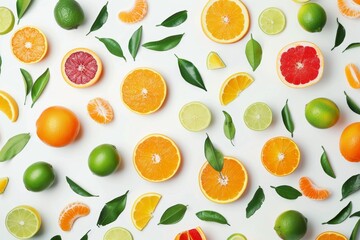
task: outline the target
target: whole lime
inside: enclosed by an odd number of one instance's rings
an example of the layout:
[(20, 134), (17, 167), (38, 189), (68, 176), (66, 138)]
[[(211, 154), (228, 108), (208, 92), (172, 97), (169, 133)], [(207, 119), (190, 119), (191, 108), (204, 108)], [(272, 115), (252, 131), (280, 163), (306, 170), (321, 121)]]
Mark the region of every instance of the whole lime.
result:
[(32, 164), (26, 169), (23, 175), (23, 182), (27, 190), (31, 191), (36, 192), (42, 191), (50, 187), (54, 182), (55, 178), (55, 174), (53, 168), (49, 163), (40, 161)]
[(83, 10), (78, 2), (74, 0), (59, 0), (55, 6), (54, 11), (54, 16), (56, 21), (59, 26), (63, 28), (68, 30), (76, 28), (84, 22), (84, 14)]
[(316, 3), (307, 3), (303, 5), (299, 8), (298, 15), (298, 21), (301, 26), (307, 31), (310, 32), (321, 32), (326, 23), (327, 19), (327, 16), (325, 11), (322, 6)]
[(329, 99), (325, 98), (316, 98), (306, 104), (305, 109), (305, 116), (308, 122), (314, 127), (322, 129), (329, 128), (336, 124), (339, 118), (340, 114), (339, 108), (338, 107), (334, 102)]
[(91, 152), (88, 159), (88, 165), (90, 169), (95, 175), (102, 176), (106, 176), (111, 174), (116, 170), (120, 163), (120, 158), (117, 151), (116, 147), (110, 144), (103, 144), (94, 148)]
[(280, 214), (276, 219), (274, 229), (280, 238), (286, 240), (298, 240), (302, 238), (306, 233), (307, 229), (307, 218), (304, 217), (300, 212), (293, 210), (289, 210)]

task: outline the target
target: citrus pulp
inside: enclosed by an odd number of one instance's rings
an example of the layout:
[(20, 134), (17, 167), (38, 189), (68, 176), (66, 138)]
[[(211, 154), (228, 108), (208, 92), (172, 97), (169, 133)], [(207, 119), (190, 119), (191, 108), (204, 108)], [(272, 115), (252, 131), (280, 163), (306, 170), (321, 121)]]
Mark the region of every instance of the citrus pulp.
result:
[(266, 104), (262, 102), (256, 102), (247, 107), (244, 113), (244, 121), (248, 128), (253, 129), (251, 130), (261, 131), (267, 129), (270, 125), (272, 121), (272, 112), (270, 107)]
[(19, 239), (29, 239), (33, 237), (40, 229), (41, 225), (41, 217), (38, 211), (34, 208), (26, 205), (21, 205), (23, 206), (18, 206), (12, 209), (7, 215), (5, 220), (5, 224), (9, 232), (15, 237)]
[(274, 7), (270, 7), (262, 11), (259, 17), (258, 22), (260, 29), (265, 33), (269, 35), (275, 35), (280, 33), (284, 30), (286, 23), (286, 19), (284, 13), (279, 9)]
[(14, 16), (11, 10), (5, 7), (0, 7), (0, 35), (3, 35), (9, 32), (13, 29), (15, 20)]
[(185, 104), (181, 109), (179, 113), (179, 118), (181, 123), (184, 128), (190, 131), (197, 132), (197, 131), (201, 131), (207, 128), (211, 122), (211, 113), (207, 106), (200, 102), (192, 102)]

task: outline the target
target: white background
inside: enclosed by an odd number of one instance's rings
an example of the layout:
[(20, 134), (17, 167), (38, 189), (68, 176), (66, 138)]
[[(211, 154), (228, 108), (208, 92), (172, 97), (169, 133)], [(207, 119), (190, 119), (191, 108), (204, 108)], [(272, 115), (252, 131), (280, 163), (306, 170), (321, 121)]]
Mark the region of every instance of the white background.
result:
[[(5, 193), (0, 196), (0, 238), (6, 240), (14, 239), (5, 228), (4, 221), (7, 213), (16, 206), (24, 204), (30, 205), (39, 210), (43, 221), (40, 233), (34, 238), (47, 240), (58, 233), (66, 240), (78, 240), (91, 228), (89, 239), (101, 239), (106, 231), (112, 227), (119, 226), (127, 228), (136, 240), (172, 240), (177, 233), (200, 225), (209, 240), (224, 240), (233, 232), (242, 232), (249, 239), (278, 239), (273, 227), (276, 217), (285, 210), (294, 209), (302, 212), (308, 219), (308, 231), (304, 239), (314, 239), (321, 231), (332, 230), (341, 232), (349, 237), (356, 220), (352, 218), (339, 225), (320, 225), (334, 216), (352, 199), (354, 212), (360, 210), (359, 192), (340, 203), (342, 183), (352, 175), (359, 173), (359, 164), (347, 162), (340, 154), (338, 146), (339, 137), (345, 126), (360, 119), (346, 106), (344, 90), (360, 104), (359, 91), (349, 87), (344, 74), (345, 65), (352, 62), (359, 66), (359, 48), (341, 54), (347, 44), (360, 41), (359, 20), (346, 19), (337, 11), (336, 1), (317, 0), (327, 11), (328, 21), (322, 33), (307, 33), (299, 26), (296, 16), (299, 5), (289, 0), (244, 0), (251, 14), (251, 27), (247, 36), (239, 42), (228, 45), (217, 44), (208, 39), (201, 30), (200, 15), (206, 0), (190, 1), (149, 0), (149, 10), (145, 19), (139, 23), (131, 25), (122, 23), (117, 17), (118, 12), (132, 8), (133, 1), (110, 1), (108, 5), (109, 15), (107, 23), (99, 30), (85, 36), (101, 8), (107, 2), (103, 0), (79, 0), (86, 16), (85, 22), (76, 30), (64, 30), (57, 25), (52, 15), (56, 1), (35, 1), (18, 25), (8, 34), (0, 37), (0, 51), (3, 61), (2, 72), (0, 76), (0, 89), (10, 93), (19, 104), (19, 117), (16, 123), (11, 123), (4, 115), (0, 115), (0, 146), (17, 133), (30, 132), (31, 140), (23, 151), (12, 160), (1, 164), (0, 176), (7, 176), (11, 179)], [(215, 145), (226, 155), (237, 157), (243, 162), (249, 172), (249, 185), (243, 196), (236, 202), (223, 205), (210, 202), (203, 196), (198, 185), (198, 171), (205, 161), (203, 147), (207, 131)], [(316, 43), (322, 49), (325, 60), (325, 70), (322, 80), (315, 85), (305, 89), (290, 89), (277, 78), (275, 62), (278, 51), (287, 43), (305, 40)], [(182, 165), (175, 177), (163, 183), (150, 183), (138, 176), (132, 163), (132, 152), (138, 141), (149, 133), (162, 133), (173, 139), (181, 149)], [(137, 67), (149, 67), (161, 72), (168, 86), (168, 98), (161, 110), (148, 116), (141, 116), (129, 111), (121, 101), (119, 88), (123, 78), (128, 72)], [(269, 174), (261, 164), (260, 154), (263, 144), (270, 138), (281, 135), (290, 136), (283, 125), (280, 112), (287, 98), (295, 124), (294, 138), (301, 151), (301, 164), (294, 173), (286, 177), (276, 177)], [(54, 105), (66, 106), (75, 112), (81, 121), (81, 133), (76, 142), (63, 148), (52, 148), (41, 142), (36, 135), (35, 121), (44, 109)], [(100, 82), (90, 88), (76, 89), (66, 84), (61, 75), (59, 62), (71, 48), (86, 47), (97, 52), (104, 65), (104, 73)], [(10, 48), (10, 39), (15, 30), (26, 25), (32, 25), (41, 29), (47, 36), (49, 45), (48, 55), (40, 63), (29, 65), (22, 64), (13, 57)], [(307, 123), (304, 114), (305, 104), (316, 97), (328, 97), (338, 104), (341, 112), (340, 119), (334, 127), (324, 130), (314, 128)], [(110, 143), (116, 146), (122, 158), (121, 168), (114, 174), (107, 177), (95, 177), (87, 167), (87, 157), (95, 145)], [(298, 188), (298, 179), (303, 176), (308, 176), (319, 186), (329, 189), (331, 197), (324, 201), (316, 201), (303, 197), (293, 201), (280, 198), (269, 186), (287, 184)], [(191, 101), (201, 101), (209, 107), (213, 117), (211, 125), (206, 131), (196, 133), (185, 131), (178, 119), (178, 113), (182, 106)], [(37, 161), (45, 161), (52, 164), (56, 172), (56, 183), (48, 190), (38, 193), (28, 192), (21, 181), (25, 168)], [(156, 52), (140, 47), (136, 62), (132, 60), (127, 48), (129, 38), (139, 25), (143, 25), (143, 43), (163, 38), (175, 34), (185, 33), (182, 41), (176, 48), (166, 52)], [(142, 231), (136, 230), (131, 221), (130, 213), (133, 202), (140, 195), (150, 191), (158, 192), (163, 196), (148, 226)], [(256, 81), (234, 101), (225, 107), (221, 106), (218, 97), (220, 86), (227, 77), (238, 71), (249, 72)], [(245, 108), (256, 101), (264, 101), (273, 109), (273, 123), (266, 131), (256, 132), (248, 129), (242, 119)], [(19, 68), (25, 68), (36, 79), (49, 66), (51, 75), (50, 80), (43, 94), (32, 109), (31, 98), (24, 107), (24, 87)], [(286, 29), (279, 35), (269, 36), (261, 32), (256, 20), (263, 9), (274, 5), (285, 12), (287, 19)], [(76, 221), (71, 232), (62, 232), (58, 225), (58, 216), (62, 209), (72, 201), (82, 201), (91, 207), (90, 215)], [(99, 228), (95, 225), (103, 204), (129, 190), (126, 209), (113, 224)], [(107, 98), (114, 108), (115, 118), (111, 124), (104, 126), (96, 123), (87, 115), (86, 106), (89, 100), (96, 97)], [(207, 92), (188, 84), (181, 78), (174, 54), (191, 61), (198, 67), (207, 88)], [(251, 34), (263, 46), (263, 59), (258, 69), (253, 73), (245, 57), (245, 46)], [(190, 206), (182, 222), (173, 225), (157, 225), (162, 214), (167, 208), (179, 202)], [(262, 207), (248, 220), (245, 216), (245, 208), (259, 185), (265, 190), (266, 199)], [(194, 213), (207, 208), (222, 213), (228, 220), (231, 226), (199, 221)], [(120, 43), (128, 60), (127, 62), (110, 54), (94, 36), (114, 38)], [(181, 26), (169, 29), (155, 26), (173, 13), (188, 9), (188, 20)], [(237, 129), (234, 148), (225, 137), (222, 128), (224, 117), (221, 110), (227, 110), (232, 116)], [(217, 51), (227, 65), (225, 69), (211, 71), (206, 69), (206, 56), (211, 51)], [(99, 194), (100, 198), (84, 198), (72, 192), (65, 180), (66, 175), (94, 194)], [(326, 148), (337, 178), (333, 179), (325, 174), (320, 165), (321, 145)], [(335, 38), (337, 17), (347, 30), (347, 36), (342, 46), (330, 52)], [(3, 0), (0, 4), (9, 8), (16, 14), (15, 0)]]

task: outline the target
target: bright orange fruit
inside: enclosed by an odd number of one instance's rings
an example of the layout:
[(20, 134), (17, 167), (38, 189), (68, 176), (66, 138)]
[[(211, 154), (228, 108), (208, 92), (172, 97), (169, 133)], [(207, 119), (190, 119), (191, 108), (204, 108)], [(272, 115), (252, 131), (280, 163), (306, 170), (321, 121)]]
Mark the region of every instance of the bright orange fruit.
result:
[(148, 5), (146, 0), (135, 0), (135, 4), (133, 8), (129, 11), (121, 11), (118, 15), (119, 19), (124, 22), (127, 23), (135, 23), (140, 21), (144, 18), (146, 14), (148, 9)]
[(328, 231), (321, 233), (317, 236), (316, 240), (347, 240), (347, 237), (340, 233), (332, 231)]
[(360, 73), (359, 69), (356, 65), (351, 63), (351, 64), (346, 65), (345, 70), (345, 74), (348, 82), (351, 87), (356, 89), (360, 88)]
[(221, 87), (219, 96), (221, 105), (226, 105), (228, 104), (237, 98), (240, 93), (247, 88), (252, 84), (254, 80), (253, 79), (250, 75), (244, 72), (240, 72), (232, 75), (225, 80)]
[(347, 161), (352, 162), (360, 162), (360, 122), (355, 122), (350, 124), (349, 124), (343, 131), (340, 137), (339, 145), (340, 151), (342, 155)]
[(326, 199), (330, 196), (330, 192), (326, 189), (323, 189), (316, 187), (308, 177), (301, 177), (299, 181), (299, 186), (301, 191), (303, 195), (311, 199), (318, 200), (322, 200)]
[(92, 119), (98, 123), (102, 124), (106, 124), (112, 121), (114, 116), (114, 113), (112, 108), (108, 101), (102, 98), (94, 98), (88, 102), (87, 109), (88, 113)]
[(74, 202), (69, 204), (64, 208), (60, 214), (58, 223), (59, 223), (60, 228), (64, 231), (69, 231), (71, 230), (74, 223), (78, 218), (86, 216), (90, 213), (90, 209), (86, 204), (78, 202)]
[(15, 122), (17, 120), (19, 112), (18, 105), (14, 98), (9, 94), (5, 92), (0, 90), (0, 111), (4, 113), (12, 122)]
[(358, 0), (338, 0), (338, 8), (342, 15), (343, 15), (350, 18), (359, 18), (360, 16), (360, 1)]

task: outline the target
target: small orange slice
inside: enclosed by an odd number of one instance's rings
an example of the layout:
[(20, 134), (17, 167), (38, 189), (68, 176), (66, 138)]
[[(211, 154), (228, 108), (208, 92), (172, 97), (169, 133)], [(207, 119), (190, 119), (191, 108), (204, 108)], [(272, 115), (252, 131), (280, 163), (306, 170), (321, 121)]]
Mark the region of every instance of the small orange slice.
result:
[(230, 157), (224, 157), (224, 163), (223, 168), (220, 175), (219, 171), (214, 170), (208, 162), (205, 162), (200, 171), (199, 176), (199, 183), (202, 193), (211, 201), (218, 203), (228, 203), (236, 201), (242, 195), (245, 190), (247, 186), (248, 180), (248, 175), (246, 170), (242, 163), (238, 160), (234, 158)]
[(113, 110), (111, 106), (108, 101), (102, 98), (94, 98), (88, 102), (87, 109), (88, 113), (92, 119), (98, 123), (102, 124), (106, 124), (111, 122), (113, 120), (114, 114)]
[(349, 18), (359, 18), (360, 16), (360, 1), (358, 0), (338, 0), (338, 8), (342, 15), (343, 15)]
[(48, 45), (46, 37), (41, 30), (35, 27), (26, 26), (16, 31), (11, 40), (11, 45), (12, 51), (15, 57), (20, 61), (24, 63), (36, 63), (42, 60), (47, 53)]
[(17, 120), (19, 111), (17, 102), (15, 100), (11, 95), (5, 92), (0, 90), (0, 111), (4, 113), (12, 122), (15, 122)]
[(131, 212), (131, 218), (134, 225), (140, 231), (144, 229), (149, 222), (153, 216), (152, 215), (159, 202), (161, 198), (161, 194), (150, 192), (152, 193), (147, 193), (142, 195), (136, 199), (133, 205)]
[(321, 233), (317, 236), (316, 240), (347, 240), (347, 237), (340, 233), (332, 231), (328, 231)]
[(74, 202), (69, 204), (64, 208), (60, 214), (58, 223), (59, 223), (60, 228), (64, 231), (69, 231), (71, 230), (74, 223), (78, 218), (86, 216), (90, 213), (90, 209), (86, 204), (78, 202)]
[(351, 63), (351, 64), (346, 65), (345, 70), (345, 74), (348, 82), (351, 87), (356, 89), (360, 88), (360, 73), (359, 69), (356, 65)]
[(323, 189), (319, 188), (313, 184), (311, 180), (307, 177), (301, 177), (299, 181), (299, 185), (300, 189), (304, 196), (305, 196), (311, 199), (318, 200), (322, 200), (326, 199), (330, 196), (330, 192), (326, 189)]
[(123, 22), (128, 23), (135, 23), (140, 21), (144, 18), (146, 14), (148, 9), (148, 5), (146, 0), (135, 0), (135, 4), (133, 8), (129, 11), (121, 11), (118, 15), (119, 19)]
[(228, 104), (237, 98), (240, 93), (247, 88), (253, 83), (254, 79), (247, 73), (243, 72), (239, 72), (232, 75), (225, 80), (221, 87), (220, 92), (219, 99), (220, 97), (220, 102), (223, 106)]
[(179, 168), (181, 161), (181, 157), (180, 152), (178, 148), (174, 142), (169, 138), (163, 135), (157, 134), (151, 134), (142, 139), (136, 146), (134, 151), (133, 158), (133, 162), (137, 172), (140, 176), (146, 180), (153, 182), (161, 182), (169, 179), (174, 176)]
[(149, 114), (154, 112), (158, 110), (162, 105), (166, 97), (167, 91), (167, 87), (164, 79), (159, 73), (154, 70), (147, 68), (137, 68), (126, 75), (123, 81), (121, 88), (121, 94), (122, 100), (129, 109), (139, 114)]
[(262, 149), (261, 156), (262, 163), (266, 170), (272, 174), (276, 176), (285, 176), (290, 174), (295, 171), (298, 166), (300, 162), (300, 151), (298, 147), (294, 141), (289, 138), (279, 136), (281, 137), (275, 137), (267, 141), (264, 145)]

